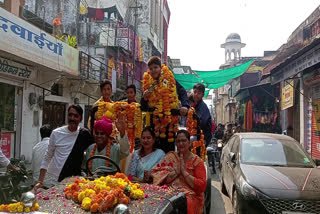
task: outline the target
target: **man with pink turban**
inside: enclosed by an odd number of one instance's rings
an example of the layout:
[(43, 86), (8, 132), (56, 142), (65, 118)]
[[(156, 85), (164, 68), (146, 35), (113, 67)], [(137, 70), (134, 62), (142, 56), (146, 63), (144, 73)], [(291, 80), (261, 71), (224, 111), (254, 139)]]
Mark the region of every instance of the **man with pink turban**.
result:
[[(115, 122), (116, 127), (120, 134), (116, 139), (111, 135), (113, 130), (112, 121), (104, 116), (102, 120), (96, 121), (94, 125), (94, 135), (95, 143), (89, 147), (87, 151), (86, 160), (87, 160), (92, 156), (97, 155), (101, 155), (106, 156), (110, 158), (119, 165), (120, 160), (128, 156), (130, 147), (128, 139), (125, 130), (126, 127), (124, 115), (119, 115), (118, 119)], [(94, 159), (89, 165), (90, 170), (93, 171), (99, 167), (108, 167), (113, 165), (106, 160), (100, 159)], [(112, 168), (115, 169), (115, 167)]]

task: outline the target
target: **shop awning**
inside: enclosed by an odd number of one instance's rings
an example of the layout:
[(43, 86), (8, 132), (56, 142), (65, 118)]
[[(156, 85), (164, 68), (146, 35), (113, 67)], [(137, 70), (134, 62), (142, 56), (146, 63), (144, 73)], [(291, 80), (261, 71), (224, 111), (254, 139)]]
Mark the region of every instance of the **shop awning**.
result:
[(251, 64), (252, 64), (253, 60), (250, 61), (245, 63), (238, 66), (222, 70), (210, 71), (200, 71), (196, 70), (194, 71), (198, 76), (198, 77), (194, 74), (174, 74), (176, 80), (186, 89), (192, 89), (195, 84), (198, 83), (203, 83), (207, 89), (215, 89), (220, 87), (226, 84), (232, 79), (236, 78), (240, 76), (245, 72), (247, 71)]
[(247, 87), (243, 88), (242, 88), (234, 95), (236, 96), (242, 91), (248, 89), (252, 89), (257, 87), (271, 85), (271, 83), (262, 83), (260, 84), (259, 84)]

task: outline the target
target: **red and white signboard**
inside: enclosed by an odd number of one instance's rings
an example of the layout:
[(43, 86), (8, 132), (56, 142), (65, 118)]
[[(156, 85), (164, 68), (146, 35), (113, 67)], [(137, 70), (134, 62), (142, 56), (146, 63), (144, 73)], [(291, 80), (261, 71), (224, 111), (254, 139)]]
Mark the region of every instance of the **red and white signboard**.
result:
[(2, 134), (0, 141), (0, 147), (3, 153), (7, 158), (11, 158), (11, 134), (9, 133), (5, 134)]

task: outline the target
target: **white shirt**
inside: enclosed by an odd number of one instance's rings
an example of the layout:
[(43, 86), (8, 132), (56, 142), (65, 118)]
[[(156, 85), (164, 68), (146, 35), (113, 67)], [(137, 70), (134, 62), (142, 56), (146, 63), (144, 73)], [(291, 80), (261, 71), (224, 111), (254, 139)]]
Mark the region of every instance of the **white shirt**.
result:
[(77, 131), (73, 132), (69, 131), (68, 126), (64, 126), (53, 130), (53, 131), (50, 137), (48, 148), (45, 155), (40, 168), (43, 169), (47, 169), (47, 173), (46, 176), (49, 176), (51, 185), (54, 185), (58, 183), (58, 179), (61, 171), (68, 157), (71, 152), (79, 133), (80, 127), (78, 127)]
[[(33, 179), (35, 182), (38, 181), (39, 176), (40, 172), (40, 167), (43, 160), (46, 152), (48, 148), (49, 142), (50, 137), (45, 137), (47, 138), (44, 138), (33, 147), (32, 154), (32, 163)], [(47, 184), (46, 180), (47, 176), (46, 177), (44, 183)]]
[(6, 167), (10, 164), (10, 160), (4, 155), (0, 147), (0, 167)]

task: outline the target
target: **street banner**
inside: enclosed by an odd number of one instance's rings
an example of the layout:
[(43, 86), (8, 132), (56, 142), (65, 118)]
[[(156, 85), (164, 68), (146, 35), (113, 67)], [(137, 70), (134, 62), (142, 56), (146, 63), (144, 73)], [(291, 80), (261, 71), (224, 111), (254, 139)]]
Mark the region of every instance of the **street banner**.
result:
[(3, 153), (7, 158), (11, 158), (11, 133), (5, 133), (7, 134), (2, 134), (0, 141), (0, 147)]
[(293, 93), (294, 89), (294, 82), (292, 81), (290, 81), (289, 84), (288, 84), (282, 88), (282, 94), (281, 105), (281, 109), (284, 110), (293, 106), (294, 102), (294, 97)]
[(315, 99), (317, 100), (314, 100), (312, 105), (313, 109), (312, 114), (312, 137), (311, 154), (312, 158), (319, 159), (320, 159), (320, 99)]

